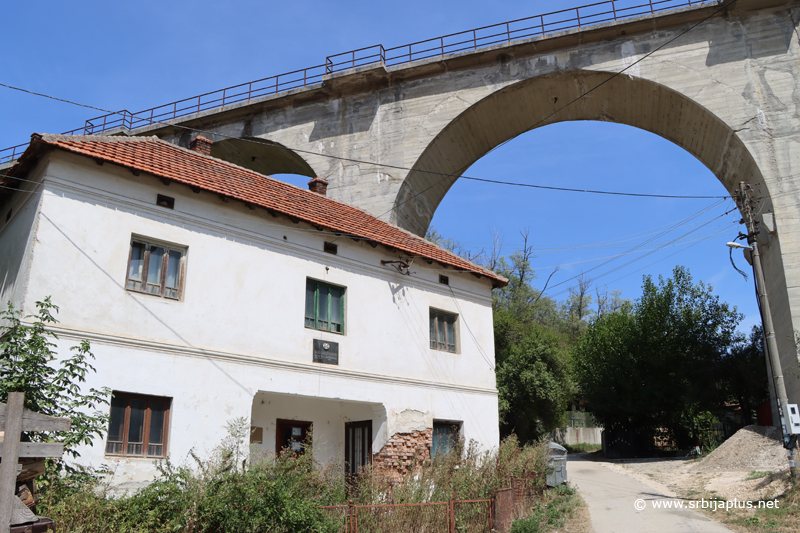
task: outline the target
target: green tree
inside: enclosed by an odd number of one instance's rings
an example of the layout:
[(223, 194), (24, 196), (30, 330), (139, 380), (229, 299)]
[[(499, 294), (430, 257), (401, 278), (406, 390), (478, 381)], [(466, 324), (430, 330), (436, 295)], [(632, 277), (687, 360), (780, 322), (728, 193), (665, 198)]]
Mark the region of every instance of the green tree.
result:
[(537, 324), (524, 324), (512, 313), (503, 310), (495, 312), (496, 364), (496, 375), (499, 400), (501, 435), (505, 436), (515, 433), (522, 442), (533, 442), (563, 424), (567, 403), (573, 392), (569, 369), (569, 353), (562, 336)]
[(730, 401), (740, 406), (745, 426), (755, 422), (754, 415), (755, 409), (760, 405), (769, 400), (769, 388), (765, 356), (763, 348), (763, 333), (761, 327), (754, 326), (749, 336), (739, 338), (721, 362), (721, 374)]
[[(85, 382), (87, 374), (95, 371), (89, 361), (94, 358), (87, 340), (71, 348), (71, 354), (57, 362), (56, 345), (57, 336), (47, 328), (58, 323), (54, 315), (59, 309), (47, 298), (41, 302), (36, 302), (38, 314), (24, 316), (9, 303), (7, 309), (0, 313), (0, 323), (4, 324), (0, 332), (0, 402), (7, 402), (9, 392), (25, 392), (25, 408), (32, 411), (56, 417), (67, 417), (71, 419), (71, 427), (69, 431), (51, 434), (33, 433), (23, 436), (27, 441), (46, 440), (53, 437), (64, 445), (65, 453), (73, 458), (79, 457), (78, 445), (91, 445), (96, 437), (100, 437), (107, 429), (107, 415), (99, 411), (100, 406), (108, 405), (110, 391), (91, 388), (84, 394), (80, 384)], [(71, 467), (60, 461), (60, 468), (70, 473), (78, 473)]]
[(599, 316), (589, 327), (578, 345), (575, 355), (575, 367), (580, 393), (588, 402), (593, 414), (605, 425), (620, 424), (642, 428), (666, 428), (683, 444), (688, 438), (686, 417), (705, 416), (706, 412), (719, 413), (723, 408), (726, 395), (720, 376), (721, 361), (737, 338), (736, 328), (742, 316), (712, 293), (712, 288), (702, 283), (694, 284), (688, 269), (676, 266), (671, 279), (660, 278), (658, 285), (648, 276), (644, 278), (642, 296), (632, 307)]
[(502, 436), (516, 433), (523, 442), (531, 442), (564, 423), (566, 406), (574, 391), (570, 368), (570, 347), (585, 328), (587, 318), (594, 312), (590, 308), (592, 300), (589, 290), (591, 282), (581, 277), (576, 287), (571, 290), (570, 300), (561, 304), (543, 294), (555, 270), (545, 281), (541, 290), (533, 286), (535, 275), (531, 262), (535, 258), (527, 229), (520, 232), (523, 243), (522, 247), (507, 257), (499, 256), (503, 241), (498, 233), (493, 234), (492, 251), (467, 254), (459, 242), (444, 237), (431, 227), (426, 238), (467, 259), (483, 258), (485, 267), (489, 268), (508, 279), (508, 285), (493, 292), (496, 373)]

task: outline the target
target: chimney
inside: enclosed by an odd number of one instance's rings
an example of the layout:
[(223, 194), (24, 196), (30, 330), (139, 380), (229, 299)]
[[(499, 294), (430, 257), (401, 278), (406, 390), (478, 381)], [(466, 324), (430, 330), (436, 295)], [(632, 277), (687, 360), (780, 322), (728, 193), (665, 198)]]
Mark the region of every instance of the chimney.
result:
[(196, 136), (190, 143), (189, 148), (192, 150), (207, 156), (211, 156), (211, 147), (214, 142), (202, 136)]
[(323, 196), (326, 196), (327, 187), (329, 182), (322, 178), (316, 177), (308, 182), (308, 186), (310, 191), (314, 192)]

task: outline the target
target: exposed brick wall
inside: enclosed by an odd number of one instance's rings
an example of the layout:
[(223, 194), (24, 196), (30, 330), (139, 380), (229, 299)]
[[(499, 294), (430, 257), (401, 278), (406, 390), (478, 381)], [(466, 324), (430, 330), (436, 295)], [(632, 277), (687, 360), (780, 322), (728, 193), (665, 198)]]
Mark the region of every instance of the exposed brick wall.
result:
[(397, 482), (407, 473), (414, 462), (420, 462), (429, 460), (432, 443), (433, 428), (429, 428), (422, 431), (413, 431), (409, 433), (397, 433), (392, 436), (379, 452), (373, 455), (373, 469), (384, 473)]

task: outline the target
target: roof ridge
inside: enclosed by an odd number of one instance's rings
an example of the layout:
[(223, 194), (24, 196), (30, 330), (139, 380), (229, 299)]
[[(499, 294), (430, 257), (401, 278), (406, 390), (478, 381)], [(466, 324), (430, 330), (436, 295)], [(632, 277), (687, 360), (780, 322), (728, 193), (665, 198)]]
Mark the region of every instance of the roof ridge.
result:
[[(121, 166), (135, 169), (217, 194), (266, 208), (342, 235), (373, 241), (398, 250), (410, 256), (426, 258), (452, 267), (457, 270), (482, 274), (506, 283), (505, 278), (490, 270), (458, 255), (437, 244), (396, 225), (381, 219), (363, 209), (221, 159), (170, 143), (155, 136), (139, 137), (91, 135), (73, 135), (34, 134), (28, 151), (37, 141), (52, 145), (71, 152), (102, 159)], [(125, 153), (115, 153), (111, 147), (104, 150), (97, 145), (131, 143), (154, 146), (150, 150), (166, 150), (195, 160), (188, 172), (172, 168), (175, 162), (135, 158), (139, 148), (126, 158)], [(241, 182), (245, 177), (254, 181), (243, 188)], [(158, 152), (150, 152), (151, 157), (158, 156)]]

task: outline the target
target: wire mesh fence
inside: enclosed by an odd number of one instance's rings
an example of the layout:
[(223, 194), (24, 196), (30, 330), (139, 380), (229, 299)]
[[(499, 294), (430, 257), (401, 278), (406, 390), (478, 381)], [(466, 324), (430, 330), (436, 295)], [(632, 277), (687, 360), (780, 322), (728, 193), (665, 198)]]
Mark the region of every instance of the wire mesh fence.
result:
[(405, 531), (428, 533), (450, 531), (450, 507), (448, 502), (438, 502), (434, 503), (406, 504), (389, 504), (356, 506), (353, 518), (353, 533), (391, 533)]
[(453, 501), (451, 505), (452, 519), (451, 527), (454, 532), (463, 533), (490, 533), (493, 528), (493, 507), (491, 499), (484, 499), (480, 500), (467, 500)]
[(526, 516), (541, 493), (533, 478), (511, 480), (511, 487), (498, 490), (488, 499), (452, 500), (445, 502), (390, 504), (356, 505), (351, 501), (349, 505), (325, 506), (320, 508), (328, 519), (333, 531), (340, 533), (393, 533), (404, 532), (427, 533), (441, 532), (454, 533), (486, 533), (508, 531), (514, 519)]
[(350, 522), (351, 514), (351, 508), (347, 505), (340, 505), (336, 506), (324, 506), (320, 508), (328, 520), (332, 527), (332, 531), (336, 531), (338, 533), (351, 533), (351, 527)]

